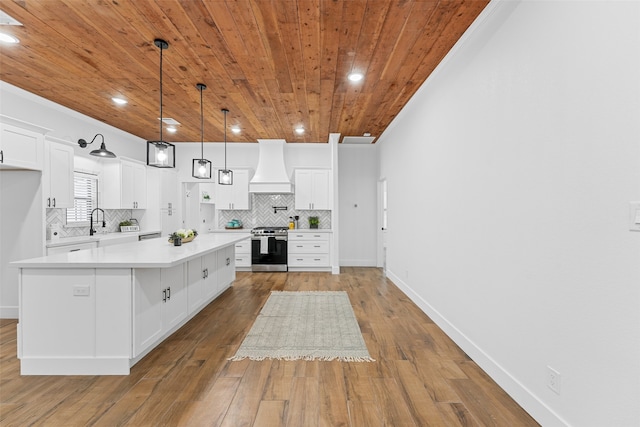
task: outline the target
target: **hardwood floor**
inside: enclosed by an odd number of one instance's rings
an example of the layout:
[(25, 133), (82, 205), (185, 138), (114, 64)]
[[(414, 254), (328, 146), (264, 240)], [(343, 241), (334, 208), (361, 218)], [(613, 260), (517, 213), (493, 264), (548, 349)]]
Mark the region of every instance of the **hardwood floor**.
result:
[[(234, 286), (132, 368), (130, 376), (20, 376), (16, 350), (16, 321), (0, 321), (0, 426), (121, 426), (290, 426), (295, 427), (328, 426), (538, 426), (536, 422), (501, 389), (422, 312), (375, 268), (343, 268), (340, 275), (321, 273), (238, 273)], [(226, 361), (234, 354), (272, 290), (346, 290), (349, 295), (370, 353), (377, 362), (367, 363), (288, 361)]]

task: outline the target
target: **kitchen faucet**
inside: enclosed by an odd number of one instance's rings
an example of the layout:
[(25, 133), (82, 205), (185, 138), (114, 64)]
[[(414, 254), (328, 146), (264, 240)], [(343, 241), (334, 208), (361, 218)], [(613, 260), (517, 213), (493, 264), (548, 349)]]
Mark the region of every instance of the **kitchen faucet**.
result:
[(93, 225), (93, 213), (96, 211), (101, 211), (103, 215), (102, 227), (106, 227), (106, 222), (104, 218), (104, 216), (105, 214), (103, 209), (99, 208), (95, 208), (91, 211), (90, 218), (90, 228), (89, 232), (90, 236), (93, 236), (96, 231), (94, 230)]

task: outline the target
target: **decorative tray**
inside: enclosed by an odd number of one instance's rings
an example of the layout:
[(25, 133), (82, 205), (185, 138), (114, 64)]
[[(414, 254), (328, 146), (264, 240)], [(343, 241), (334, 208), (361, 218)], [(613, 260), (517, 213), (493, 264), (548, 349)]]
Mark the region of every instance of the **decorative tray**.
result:
[(243, 226), (235, 227), (229, 227), (225, 226), (225, 229), (231, 230), (236, 229), (243, 229)]

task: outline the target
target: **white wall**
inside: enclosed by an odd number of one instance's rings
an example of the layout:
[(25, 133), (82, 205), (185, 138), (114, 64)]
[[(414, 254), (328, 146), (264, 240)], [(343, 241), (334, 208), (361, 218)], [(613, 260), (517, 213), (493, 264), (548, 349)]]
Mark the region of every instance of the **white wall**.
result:
[(340, 222), (341, 226), (340, 253), (340, 266), (376, 266), (377, 232), (377, 181), (378, 175), (377, 148), (373, 145), (350, 145), (340, 144), (338, 150), (338, 159), (340, 180), (339, 187)]
[[(640, 2), (523, 1), (491, 3), (476, 24), (394, 121), (393, 125), (379, 138), (381, 175), (387, 178), (389, 203), (388, 274), (542, 425), (607, 426), (638, 426), (640, 417), (640, 233), (628, 231), (628, 202), (640, 199)], [(561, 373), (560, 396), (547, 388), (547, 365)], [(420, 227), (403, 219), (411, 211), (421, 212)]]

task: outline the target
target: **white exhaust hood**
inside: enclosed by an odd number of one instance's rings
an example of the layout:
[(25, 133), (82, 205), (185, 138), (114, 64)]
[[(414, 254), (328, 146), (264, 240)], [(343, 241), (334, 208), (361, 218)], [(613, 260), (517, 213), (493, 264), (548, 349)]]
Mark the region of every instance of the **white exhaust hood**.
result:
[(292, 184), (287, 173), (284, 161), (284, 144), (287, 142), (283, 139), (258, 139), (259, 147), (259, 159), (255, 174), (249, 184), (249, 191), (253, 193), (292, 193)]

